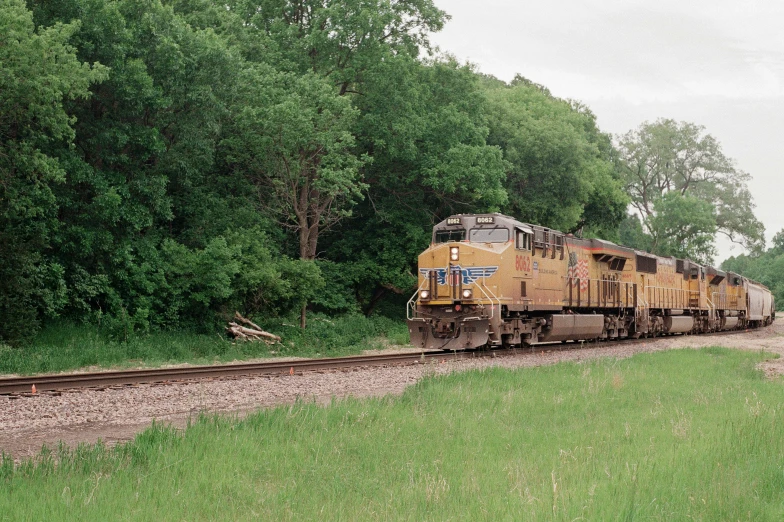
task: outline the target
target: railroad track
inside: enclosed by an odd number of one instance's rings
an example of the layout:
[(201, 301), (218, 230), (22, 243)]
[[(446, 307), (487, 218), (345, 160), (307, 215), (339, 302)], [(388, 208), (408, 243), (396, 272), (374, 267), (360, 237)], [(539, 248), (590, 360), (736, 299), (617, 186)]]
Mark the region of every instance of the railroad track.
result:
[(34, 385), (36, 393), (83, 388), (103, 388), (148, 383), (167, 383), (189, 381), (210, 378), (225, 378), (254, 375), (291, 375), (309, 371), (411, 363), (428, 360), (452, 359), (477, 356), (478, 352), (452, 352), (433, 351), (429, 352), (357, 356), (333, 358), (216, 365), (128, 370), (67, 374), (53, 374), (6, 378), (0, 379), (0, 395), (31, 395)]
[[(75, 389), (94, 388), (105, 388), (155, 383), (179, 383), (209, 378), (216, 379), (255, 375), (282, 376), (300, 374), (305, 371), (311, 371), (418, 363), (428, 361), (456, 360), (468, 358), (535, 354), (541, 351), (567, 350), (578, 348), (595, 348), (649, 342), (650, 338), (613, 341), (590, 342), (544, 343), (522, 348), (485, 350), (478, 349), (456, 352), (432, 351), (332, 358), (233, 364), (128, 370), (67, 374), (39, 375), (0, 379), (0, 395), (25, 396)], [(701, 335), (708, 336), (744, 333), (748, 330), (735, 331)]]

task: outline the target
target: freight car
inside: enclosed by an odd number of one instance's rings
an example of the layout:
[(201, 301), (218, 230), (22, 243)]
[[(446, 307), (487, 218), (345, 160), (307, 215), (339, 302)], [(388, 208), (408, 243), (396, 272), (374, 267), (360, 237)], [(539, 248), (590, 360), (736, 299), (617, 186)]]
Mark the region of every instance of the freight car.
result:
[(412, 345), (429, 349), (458, 350), (488, 345), (503, 346), (526, 345), (541, 342), (605, 339), (709, 332), (757, 327), (770, 324), (775, 318), (773, 297), (766, 287), (737, 274), (698, 264), (689, 260), (658, 256), (598, 239), (581, 239), (547, 228), (520, 222), (510, 217), (497, 214), (453, 215), (434, 227), (431, 246), (418, 256), (419, 286), (408, 304), (408, 324)]

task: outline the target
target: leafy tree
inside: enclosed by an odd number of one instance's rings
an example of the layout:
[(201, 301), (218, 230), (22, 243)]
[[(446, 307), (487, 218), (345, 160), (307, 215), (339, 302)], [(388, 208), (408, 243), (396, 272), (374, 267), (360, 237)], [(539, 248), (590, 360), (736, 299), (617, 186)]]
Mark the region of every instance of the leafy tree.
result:
[[(283, 73), (256, 77), (244, 84), (251, 91), (238, 110), (231, 135), (224, 140), (227, 162), (236, 173), (247, 176), (269, 196), (271, 207), (280, 214), (282, 224), (295, 230), (298, 236), (300, 260), (314, 261), (317, 257), (319, 234), (350, 214), (350, 208), (366, 186), (361, 182), (360, 169), (366, 158), (354, 154), (354, 137), (351, 131), (357, 114), (349, 99), (338, 95), (331, 86), (322, 79), (310, 73), (300, 76)], [(301, 326), (305, 327), (305, 303), (302, 303)]]
[[(158, 326), (210, 326), (228, 307), (280, 311), (311, 294), (321, 283), (315, 267), (303, 267), (280, 256), (279, 236), (259, 208), (258, 192), (242, 177), (227, 175), (219, 147), (234, 119), (241, 75), (248, 65), (223, 37), (210, 28), (193, 28), (171, 7), (156, 0), (142, 3), (126, 0), (66, 0), (58, 3), (42, 2), (33, 4), (37, 19), (48, 23), (80, 17), (83, 29), (74, 38), (80, 58), (110, 65), (110, 76), (95, 90), (89, 103), (74, 102), (76, 148), (58, 151), (68, 180), (55, 194), (61, 203), (58, 232), (54, 239), (58, 257), (65, 269), (72, 314), (83, 317), (90, 314), (121, 332)], [(257, 242), (245, 245), (239, 238), (246, 234)], [(259, 278), (248, 274), (269, 274)]]
[[(351, 105), (356, 94), (365, 92), (369, 75), (381, 64), (398, 57), (414, 57), (429, 46), (427, 34), (442, 27), (446, 15), (429, 0), (402, 0), (391, 2), (376, 0), (323, 1), (255, 0), (232, 0), (225, 5), (242, 20), (240, 28), (221, 14), (198, 18), (197, 23), (212, 23), (220, 33), (229, 35), (247, 61), (261, 64), (258, 85), (265, 85), (265, 90), (245, 99), (249, 109), (239, 111), (236, 128), (241, 130), (226, 140), (227, 161), (236, 172), (244, 171), (268, 195), (273, 195), (271, 209), (284, 218), (281, 222), (298, 233), (299, 256), (312, 261), (318, 254), (318, 239), (322, 232), (345, 216), (365, 185), (361, 182), (360, 169), (370, 158), (354, 150), (354, 122), (358, 114)], [(175, 2), (178, 9), (194, 12), (193, 2)], [(300, 323), (305, 324), (305, 308), (303, 304)]]
[(772, 242), (774, 243), (772, 249), (776, 251), (784, 253), (784, 228), (774, 235)]
[[(624, 174), (627, 190), (634, 206), (642, 218), (647, 232), (653, 236), (654, 249), (662, 244), (658, 238), (663, 238), (668, 231), (656, 228), (667, 221), (667, 215), (657, 217), (657, 210), (673, 209), (677, 197), (662, 203), (662, 199), (670, 192), (704, 202), (713, 208), (713, 219), (708, 221), (702, 207), (695, 208), (695, 220), (703, 223), (704, 229), (691, 229), (697, 242), (718, 231), (753, 251), (759, 251), (764, 244), (764, 227), (753, 214), (753, 202), (747, 187), (749, 175), (737, 169), (732, 160), (724, 155), (717, 140), (705, 132), (704, 127), (684, 122), (678, 123), (672, 120), (660, 119), (653, 123), (644, 123), (637, 129), (618, 138), (619, 165)], [(713, 250), (702, 245), (697, 248), (705, 261), (710, 260)], [(687, 218), (686, 214), (680, 214), (673, 219)]]
[(308, 71), (324, 78), (336, 87), (341, 95), (360, 90), (365, 72), (395, 55), (417, 56), (421, 48), (429, 48), (428, 34), (441, 29), (447, 17), (431, 0), (293, 0), (231, 0), (225, 3), (229, 9), (238, 13), (251, 37), (247, 40), (246, 57), (252, 61), (256, 61), (260, 46), (264, 49), (262, 53), (278, 69), (303, 74)]
[(645, 233), (640, 219), (635, 213), (629, 213), (621, 223), (619, 227), (619, 244), (639, 250), (646, 251), (651, 251), (651, 237)]
[(554, 98), (546, 89), (519, 76), (509, 85), (487, 79), (489, 104), (488, 117), (490, 132), (487, 143), (499, 146), (503, 150), (505, 159), (510, 165), (505, 184), (509, 199), (502, 210), (522, 220), (572, 232), (587, 226), (600, 233), (615, 230), (625, 214), (627, 200), (612, 163), (612, 147), (609, 137), (598, 130), (593, 114), (583, 105)]
[(347, 215), (351, 204), (359, 197), (365, 185), (361, 183), (359, 170), (365, 160), (353, 153), (354, 137), (351, 131), (357, 115), (348, 98), (338, 96), (326, 82), (311, 73), (299, 76), (284, 73), (248, 78), (246, 85), (250, 92), (237, 111), (235, 125), (230, 136), (224, 140), (227, 158), (234, 170), (242, 173), (267, 190), (266, 194), (274, 201), (273, 207), (281, 213), (282, 223), (296, 230), (299, 237), (299, 253), (301, 259), (312, 260), (316, 258), (319, 233)]
[(652, 233), (651, 251), (661, 255), (690, 259), (704, 263), (709, 263), (715, 253), (713, 241), (716, 230), (716, 220), (713, 206), (709, 203), (688, 194), (683, 195), (678, 192), (668, 192), (657, 201), (654, 207), (654, 215), (650, 221), (650, 226)]
[(372, 313), (380, 302), (391, 295), (406, 294), (415, 283), (414, 269), (418, 254), (429, 244), (432, 225), (452, 213), (497, 210), (506, 198), (502, 183), (505, 166), (499, 148), (486, 145), (486, 100), (476, 75), (470, 68), (448, 58), (423, 63), (402, 54), (380, 63), (366, 73), (362, 89), (364, 94), (356, 100), (362, 113), (358, 130), (360, 146), (374, 161), (365, 167), (365, 179), (369, 186), (366, 199), (355, 209), (356, 217), (342, 226), (330, 241), (327, 252), (330, 259), (340, 262), (343, 270), (333, 273), (332, 281), (339, 289), (351, 289), (364, 312)]
[(784, 299), (784, 240), (784, 230), (780, 230), (774, 237), (773, 246), (769, 249), (757, 255), (744, 254), (729, 258), (722, 263), (722, 269), (741, 274), (751, 279), (762, 283), (770, 289), (780, 309)]
[(53, 187), (66, 179), (63, 165), (52, 151), (58, 147), (69, 147), (74, 138), (74, 118), (65, 108), (67, 100), (84, 99), (89, 96), (89, 86), (106, 78), (106, 70), (101, 64), (80, 63), (70, 42), (79, 27), (79, 22), (35, 28), (32, 14), (21, 0), (9, 0), (0, 6), (0, 140), (0, 318), (0, 339), (13, 340), (33, 334), (39, 325), (39, 312), (55, 313), (61, 306), (63, 299), (63, 267), (47, 255), (52, 233), (57, 229), (57, 208)]

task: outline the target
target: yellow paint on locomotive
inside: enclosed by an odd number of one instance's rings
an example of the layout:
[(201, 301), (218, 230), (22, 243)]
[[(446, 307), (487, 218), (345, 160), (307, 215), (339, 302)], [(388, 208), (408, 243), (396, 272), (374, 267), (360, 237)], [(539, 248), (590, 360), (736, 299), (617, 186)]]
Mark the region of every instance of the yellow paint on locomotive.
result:
[[(705, 331), (742, 326), (742, 319), (726, 319), (746, 316), (747, 286), (755, 289), (755, 306), (763, 311), (762, 324), (773, 320), (772, 299), (768, 290), (735, 274), (729, 274), (685, 260), (661, 257), (596, 239), (579, 239), (545, 228), (519, 222), (510, 217), (496, 214), (452, 216), (435, 227), (432, 245), (419, 256), (419, 291), (409, 304), (414, 316), (408, 321), (412, 339), (417, 338), (420, 346), (437, 346), (443, 338), (445, 350), (488, 342), (535, 340), (540, 336), (555, 340), (577, 338), (587, 335), (614, 337), (672, 332)], [(573, 314), (574, 320), (557, 319), (555, 314)], [(593, 320), (603, 313), (605, 327)], [(463, 329), (477, 334), (465, 340)]]

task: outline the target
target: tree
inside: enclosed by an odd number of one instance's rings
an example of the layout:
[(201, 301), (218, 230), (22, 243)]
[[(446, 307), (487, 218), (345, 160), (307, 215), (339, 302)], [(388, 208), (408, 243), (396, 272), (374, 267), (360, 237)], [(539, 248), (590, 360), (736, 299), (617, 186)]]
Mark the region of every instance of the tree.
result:
[(53, 313), (61, 307), (64, 295), (63, 267), (47, 255), (52, 235), (57, 228), (57, 204), (53, 188), (65, 180), (65, 169), (54, 153), (58, 147), (69, 147), (74, 139), (74, 119), (64, 106), (69, 100), (84, 99), (89, 96), (89, 86), (106, 78), (106, 70), (102, 65), (79, 62), (70, 41), (79, 27), (79, 22), (35, 28), (32, 14), (21, 0), (9, 0), (0, 7), (0, 144), (0, 318), (0, 339), (13, 340), (33, 334), (39, 323), (40, 312)]
[(241, 89), (242, 72), (252, 68), (228, 42), (211, 28), (195, 28), (163, 1), (95, 0), (31, 1), (36, 19), (45, 25), (80, 18), (81, 30), (72, 38), (81, 60), (103, 62), (111, 68), (107, 79), (92, 90), (89, 101), (73, 100), (68, 107), (76, 117), (74, 148), (60, 147), (55, 151), (66, 179), (53, 190), (59, 204), (56, 234), (52, 234), (52, 255), (63, 268), (72, 318), (92, 317), (120, 332), (164, 326), (210, 328), (224, 312), (239, 309), (286, 313), (323, 284), (316, 268), (282, 257), (281, 235), (264, 213), (264, 204), (246, 176), (233, 176), (218, 148), (233, 130)]
[(594, 115), (584, 105), (555, 98), (546, 89), (518, 76), (509, 85), (486, 78), (489, 102), (488, 119), (490, 132), (487, 143), (501, 147), (505, 160), (510, 164), (505, 183), (509, 199), (503, 211), (522, 220), (570, 232), (591, 226), (598, 232), (615, 231), (625, 214), (627, 201), (612, 162), (612, 148), (610, 138), (597, 129)]
[(773, 245), (772, 249), (782, 253), (784, 253), (784, 228), (775, 234), (772, 241)]
[(782, 302), (784, 304), (784, 229), (775, 235), (773, 241), (773, 246), (768, 250), (756, 255), (743, 254), (729, 258), (722, 263), (722, 270), (735, 272), (765, 285), (771, 290), (780, 311)]
[(665, 194), (656, 203), (654, 207), (654, 214), (649, 223), (652, 239), (650, 251), (665, 256), (675, 256), (681, 258), (691, 259), (703, 263), (709, 263), (715, 254), (715, 249), (713, 241), (716, 230), (716, 218), (713, 206), (709, 203), (691, 195), (673, 191)]
[(619, 226), (619, 244), (642, 251), (651, 251), (651, 239), (650, 235), (646, 234), (638, 215), (634, 213), (628, 213)]
[[(259, 64), (258, 83), (268, 89), (246, 98), (249, 109), (240, 110), (236, 128), (243, 130), (225, 142), (228, 160), (235, 172), (244, 171), (265, 193), (274, 195), (273, 209), (284, 217), (283, 222), (297, 233), (300, 258), (308, 260), (316, 259), (318, 239), (322, 232), (347, 215), (351, 206), (366, 186), (361, 182), (360, 169), (371, 157), (354, 150), (354, 123), (358, 115), (351, 103), (361, 105), (368, 78), (378, 66), (398, 57), (416, 57), (422, 49), (429, 49), (428, 33), (440, 29), (447, 16), (429, 0), (329, 0), (325, 1), (255, 0), (230, 0), (225, 6), (242, 21), (240, 25), (227, 21), (224, 14), (214, 13), (207, 17), (189, 16), (198, 24), (217, 24), (216, 30), (231, 37), (247, 61)], [(193, 2), (183, 0), (174, 3), (178, 9), (194, 12)], [(255, 159), (242, 152), (251, 150), (259, 156)], [(305, 308), (303, 304), (301, 323), (305, 325)]]
[(364, 73), (379, 63), (398, 54), (417, 56), (422, 48), (429, 48), (428, 34), (442, 29), (447, 16), (429, 0), (231, 0), (226, 3), (228, 9), (238, 13), (250, 35), (245, 56), (252, 61), (256, 60), (261, 45), (264, 49), (262, 54), (278, 69), (304, 74), (309, 71), (335, 85), (340, 95), (360, 90)]
[[(311, 73), (298, 76), (286, 73), (275, 74), (268, 70), (244, 81), (248, 92), (237, 111), (235, 126), (230, 137), (224, 140), (227, 161), (235, 172), (242, 173), (259, 186), (270, 200), (270, 208), (279, 213), (282, 225), (297, 231), (300, 259), (312, 261), (318, 256), (318, 236), (350, 213), (350, 209), (366, 186), (361, 180), (360, 168), (367, 159), (355, 154), (352, 130), (357, 114), (348, 98), (339, 96), (327, 82)], [(305, 327), (305, 306), (303, 302), (300, 326)]]
[[(671, 192), (703, 202), (712, 208), (713, 220), (702, 220), (706, 215), (701, 207), (696, 211), (705, 228), (694, 230), (695, 238), (718, 231), (752, 251), (759, 251), (764, 245), (764, 227), (753, 214), (754, 203), (747, 187), (749, 175), (737, 169), (733, 160), (725, 156), (717, 140), (705, 132), (704, 127), (689, 123), (660, 119), (653, 123), (645, 122), (637, 129), (618, 138), (619, 166), (624, 174), (626, 189), (631, 198), (632, 204), (642, 218), (646, 231), (654, 237), (654, 249), (661, 244), (657, 238), (663, 238), (667, 231), (655, 228), (667, 220), (667, 215), (657, 217), (657, 210), (673, 209), (676, 197), (662, 203), (662, 198)], [(706, 261), (710, 260), (712, 248), (698, 247)]]
[(448, 57), (424, 63), (404, 54), (384, 61), (366, 72), (362, 88), (364, 94), (355, 100), (362, 113), (358, 128), (359, 147), (374, 159), (365, 168), (365, 180), (369, 186), (366, 198), (356, 208), (356, 218), (344, 223), (328, 241), (328, 258), (341, 263), (343, 270), (333, 273), (339, 288), (350, 288), (365, 314), (371, 314), (383, 299), (396, 294), (408, 293), (416, 283), (415, 270), (417, 255), (429, 244), (432, 225), (452, 213), (495, 211), (504, 203), (506, 196), (502, 183), (506, 166), (497, 147), (487, 145), (486, 99), (476, 75), (471, 69)]

